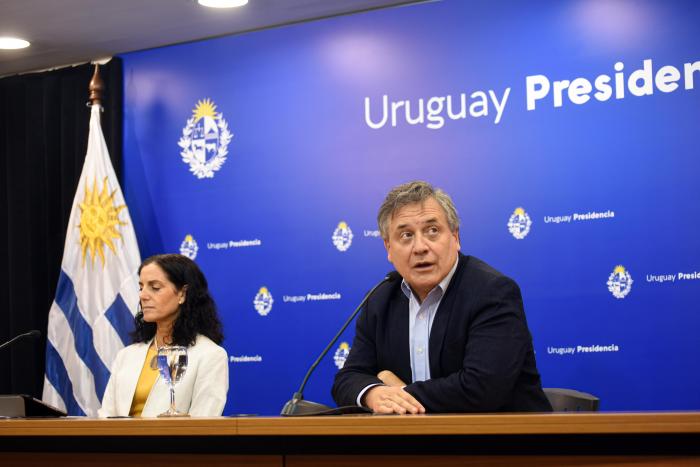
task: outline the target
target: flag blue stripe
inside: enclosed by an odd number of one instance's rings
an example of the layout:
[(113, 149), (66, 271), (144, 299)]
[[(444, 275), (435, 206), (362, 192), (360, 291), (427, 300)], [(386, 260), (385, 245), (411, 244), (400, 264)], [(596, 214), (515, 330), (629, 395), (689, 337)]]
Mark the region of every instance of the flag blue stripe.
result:
[(68, 415), (79, 416), (85, 416), (85, 414), (73, 396), (73, 388), (62, 359), (49, 340), (47, 341), (46, 354), (46, 378), (60, 395), (64, 402)]
[(129, 334), (134, 330), (134, 318), (125, 302), (123, 300), (120, 294), (118, 294), (111, 306), (105, 311), (105, 316), (112, 325), (125, 346), (129, 345), (131, 341)]
[(84, 319), (78, 307), (77, 299), (72, 281), (63, 270), (61, 270), (56, 295), (55, 301), (63, 312), (68, 322), (74, 337), (76, 352), (93, 374), (95, 385), (95, 389), (98, 399), (102, 399), (110, 374), (109, 370), (102, 361), (94, 348), (92, 328)]

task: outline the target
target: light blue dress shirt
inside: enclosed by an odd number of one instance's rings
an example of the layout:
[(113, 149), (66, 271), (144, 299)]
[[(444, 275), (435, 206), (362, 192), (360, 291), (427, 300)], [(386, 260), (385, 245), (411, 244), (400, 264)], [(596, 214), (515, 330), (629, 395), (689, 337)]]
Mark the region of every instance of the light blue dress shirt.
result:
[(436, 312), (447, 288), (456, 270), (457, 260), (452, 269), (436, 287), (430, 291), (421, 304), (406, 281), (402, 280), (401, 287), (403, 292), (409, 300), (409, 333), (410, 359), (412, 374), (412, 382), (429, 380), (431, 378), (429, 354), (429, 338)]

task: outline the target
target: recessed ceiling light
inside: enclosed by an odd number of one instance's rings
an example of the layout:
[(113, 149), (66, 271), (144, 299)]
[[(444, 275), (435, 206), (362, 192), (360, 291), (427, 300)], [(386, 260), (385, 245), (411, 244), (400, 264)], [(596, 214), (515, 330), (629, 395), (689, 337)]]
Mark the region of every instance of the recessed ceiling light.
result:
[(0, 49), (20, 49), (28, 47), (31, 44), (27, 41), (19, 38), (9, 37), (0, 37)]
[(206, 7), (217, 8), (228, 8), (239, 7), (247, 4), (249, 0), (196, 0), (199, 4)]

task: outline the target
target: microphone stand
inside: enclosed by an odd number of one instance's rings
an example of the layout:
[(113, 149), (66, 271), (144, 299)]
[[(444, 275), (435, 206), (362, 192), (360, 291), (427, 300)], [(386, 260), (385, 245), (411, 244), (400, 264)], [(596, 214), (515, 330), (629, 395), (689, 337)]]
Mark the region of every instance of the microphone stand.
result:
[[(65, 412), (49, 405), (26, 394), (9, 394), (11, 395), (0, 394), (0, 418), (52, 417), (66, 416)], [(37, 338), (41, 337), (41, 332), (37, 330), (33, 330), (16, 336), (10, 340), (0, 345), (0, 350), (16, 342), (25, 338)]]
[[(337, 333), (321, 353), (308, 370), (300, 386), (298, 391), (293, 394), (292, 399), (286, 402), (280, 414), (283, 416), (298, 416), (319, 415), (325, 413), (341, 413), (337, 410), (323, 404), (310, 401), (304, 400), (303, 395), (303, 391), (312, 373), (323, 358), (340, 337), (359, 312), (365, 305), (369, 298), (377, 288), (386, 282), (396, 279), (399, 275), (395, 270), (386, 275), (384, 279), (377, 284), (366, 294), (361, 302), (349, 317)], [(357, 411), (361, 407), (352, 407)]]

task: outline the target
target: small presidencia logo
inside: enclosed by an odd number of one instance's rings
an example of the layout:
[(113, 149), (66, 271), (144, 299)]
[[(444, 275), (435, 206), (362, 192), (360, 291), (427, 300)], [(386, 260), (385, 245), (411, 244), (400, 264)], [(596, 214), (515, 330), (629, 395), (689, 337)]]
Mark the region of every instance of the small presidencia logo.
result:
[(182, 160), (190, 166), (190, 170), (198, 179), (213, 178), (215, 171), (219, 170), (226, 160), (228, 153), (228, 145), (233, 135), (228, 129), (228, 125), (222, 113), (216, 113), (216, 105), (209, 99), (199, 100), (193, 111), (193, 116), (187, 120), (186, 126), (182, 129), (182, 136), (177, 144), (182, 148), (181, 154)]
[(192, 235), (187, 234), (184, 239), (180, 246), (180, 253), (185, 256), (193, 260), (196, 258), (199, 247)]
[(342, 342), (339, 346), (335, 352), (333, 359), (336, 366), (340, 371), (343, 367), (349, 354), (350, 348), (349, 344), (346, 342)]
[(520, 240), (525, 238), (530, 231), (532, 222), (529, 216), (522, 207), (517, 207), (514, 211), (512, 215), (511, 215), (507, 224), (509, 232), (513, 235), (514, 238)]
[(253, 302), (255, 309), (261, 316), (265, 316), (269, 314), (271, 310), (274, 301), (272, 296), (266, 287), (262, 286), (259, 290), (254, 299)]
[(616, 299), (620, 299), (625, 298), (631, 290), (633, 280), (629, 272), (622, 265), (618, 265), (610, 275), (607, 282), (608, 289)]
[(339, 251), (343, 252), (347, 251), (350, 247), (352, 243), (353, 235), (352, 231), (345, 221), (341, 221), (333, 232), (332, 239), (334, 245)]

